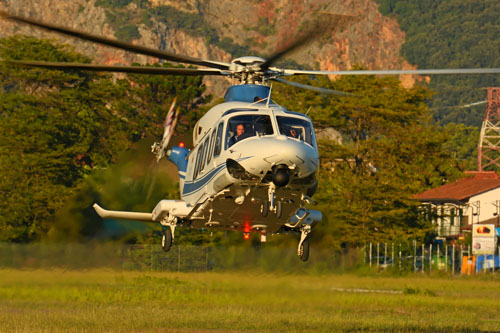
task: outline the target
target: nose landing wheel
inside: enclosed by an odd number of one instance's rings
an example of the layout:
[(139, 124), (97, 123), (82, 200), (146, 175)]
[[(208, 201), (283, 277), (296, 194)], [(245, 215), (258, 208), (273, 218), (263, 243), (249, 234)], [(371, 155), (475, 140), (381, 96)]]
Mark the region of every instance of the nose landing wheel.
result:
[(280, 201), (275, 200), (275, 188), (272, 184), (269, 188), (268, 193), (268, 200), (264, 200), (261, 202), (260, 211), (263, 217), (265, 217), (268, 215), (269, 211), (271, 211), (275, 214), (278, 219), (282, 216), (282, 202)]
[(267, 201), (265, 199), (261, 204), (260, 211), (263, 217), (266, 217), (268, 215), (269, 211), (269, 205)]
[(277, 219), (278, 217), (279, 219), (282, 215), (282, 203), (281, 201), (277, 201), (275, 206), (274, 209)]

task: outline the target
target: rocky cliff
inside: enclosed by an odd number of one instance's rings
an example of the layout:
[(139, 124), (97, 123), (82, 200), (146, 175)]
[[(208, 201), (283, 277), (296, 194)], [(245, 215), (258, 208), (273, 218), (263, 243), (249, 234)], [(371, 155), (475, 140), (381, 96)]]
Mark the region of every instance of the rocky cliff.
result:
[[(0, 0), (0, 9), (12, 13), (23, 15), (109, 37), (128, 38), (135, 43), (201, 58), (215, 60), (229, 61), (235, 56), (249, 52), (263, 56), (270, 54), (286, 44), (318, 18), (330, 21), (323, 36), (290, 56), (295, 63), (310, 68), (324, 70), (335, 70), (348, 69), (355, 65), (361, 65), (369, 69), (384, 69), (411, 68), (410, 64), (399, 56), (405, 36), (394, 19), (382, 16), (374, 0), (219, 0), (189, 0), (181, 2), (170, 0)], [(19, 34), (56, 38), (72, 45), (79, 51), (95, 59), (96, 63), (112, 64), (149, 63), (156, 61), (155, 59), (89, 43), (67, 38), (0, 20), (0, 37)], [(220, 78), (207, 78), (206, 83), (214, 94), (221, 94), (229, 82)], [(354, 16), (346, 20), (340, 20), (329, 12)], [(413, 84), (412, 76), (406, 76), (401, 78), (406, 86)]]

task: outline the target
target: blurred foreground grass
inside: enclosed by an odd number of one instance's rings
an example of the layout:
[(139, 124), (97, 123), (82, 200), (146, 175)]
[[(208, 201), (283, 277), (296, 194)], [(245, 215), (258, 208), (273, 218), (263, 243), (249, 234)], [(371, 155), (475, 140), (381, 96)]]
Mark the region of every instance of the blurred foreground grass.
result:
[(498, 330), (500, 326), (500, 283), (499, 277), (447, 278), (422, 276), (398, 277), (343, 275), (326, 275), (322, 276), (273, 274), (251, 272), (229, 273), (153, 273), (98, 270), (81, 271), (49, 270), (24, 270), (2, 269), (0, 273), (0, 331), (176, 331), (328, 331), (351, 330), (380, 331), (461, 331)]

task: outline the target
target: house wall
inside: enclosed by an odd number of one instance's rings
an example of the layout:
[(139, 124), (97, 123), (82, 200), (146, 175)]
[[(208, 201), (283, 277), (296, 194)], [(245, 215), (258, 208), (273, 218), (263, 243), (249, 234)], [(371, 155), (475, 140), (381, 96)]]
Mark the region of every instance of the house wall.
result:
[[(497, 188), (471, 197), (468, 202), (469, 206), (467, 210), (467, 214), (469, 217), (469, 224), (475, 223), (490, 219), (495, 217), (494, 213), (498, 212), (498, 208), (496, 208), (494, 204), (500, 204), (500, 188)], [(479, 209), (474, 205), (479, 201)], [(474, 213), (478, 213), (478, 215), (473, 215)]]
[[(430, 218), (436, 229), (437, 236), (448, 236), (460, 234), (460, 227), (468, 223), (469, 216), (468, 214), (469, 208), (466, 204), (462, 205), (458, 205), (450, 203), (437, 205), (431, 205), (427, 204), (423, 206), (423, 210), (427, 217)], [(460, 218), (460, 210), (462, 210), (462, 218)]]

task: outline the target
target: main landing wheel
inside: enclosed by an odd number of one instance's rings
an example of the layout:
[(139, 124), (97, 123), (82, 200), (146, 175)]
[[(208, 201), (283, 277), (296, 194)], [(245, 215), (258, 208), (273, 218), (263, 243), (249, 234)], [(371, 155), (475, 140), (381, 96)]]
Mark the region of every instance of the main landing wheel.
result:
[(275, 207), (276, 211), (275, 212), (276, 216), (278, 219), (281, 218), (282, 214), (282, 203), (281, 201), (277, 201), (276, 204), (276, 209)]
[(307, 261), (309, 257), (309, 243), (307, 239), (305, 239), (299, 246), (298, 251), (298, 255), (301, 261)]
[(265, 200), (263, 201), (262, 201), (260, 209), (262, 216), (265, 217), (268, 215), (269, 211), (269, 203)]
[(163, 251), (168, 252), (170, 249), (172, 245), (173, 241), (172, 234), (170, 228), (166, 228), (162, 233), (162, 249)]

